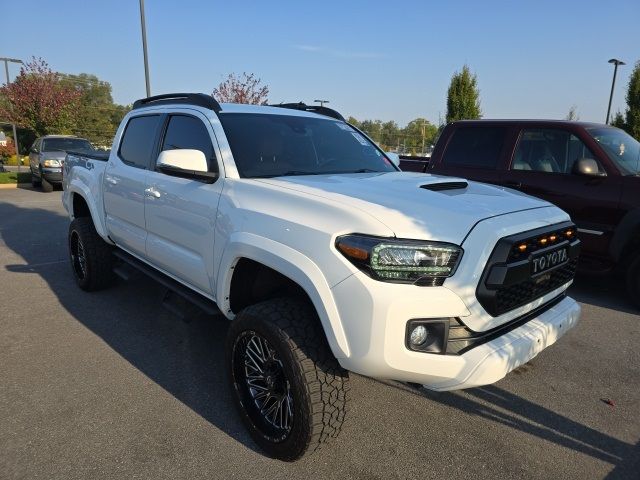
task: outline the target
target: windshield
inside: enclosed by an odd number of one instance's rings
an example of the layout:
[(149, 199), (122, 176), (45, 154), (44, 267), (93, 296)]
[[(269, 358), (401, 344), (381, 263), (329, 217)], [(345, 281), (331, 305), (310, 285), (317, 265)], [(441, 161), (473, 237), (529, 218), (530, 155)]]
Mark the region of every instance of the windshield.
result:
[(640, 143), (632, 137), (622, 130), (610, 127), (599, 127), (597, 128), (587, 128), (588, 133), (600, 144), (607, 155), (616, 165), (624, 175), (638, 175), (640, 163)]
[(390, 160), (370, 141), (344, 122), (328, 119), (299, 116), (264, 114), (221, 113), (219, 117), (228, 138), (236, 165), (241, 176), (251, 178), (296, 175), (314, 175), (334, 173), (388, 172), (397, 171)]
[(86, 139), (70, 138), (50, 138), (43, 141), (42, 151), (62, 151), (66, 152), (70, 151), (85, 152), (93, 152), (94, 150), (93, 146)]

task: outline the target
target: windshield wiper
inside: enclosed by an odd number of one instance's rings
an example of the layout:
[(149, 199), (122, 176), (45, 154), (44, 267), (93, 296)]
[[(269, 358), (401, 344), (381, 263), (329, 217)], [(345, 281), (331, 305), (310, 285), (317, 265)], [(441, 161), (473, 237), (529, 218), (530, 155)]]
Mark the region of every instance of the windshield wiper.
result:
[(320, 175), (325, 173), (323, 172), (313, 172), (307, 171), (291, 170), (289, 171), (275, 174), (255, 175), (250, 178), (270, 178), (284, 176), (292, 176), (315, 175)]

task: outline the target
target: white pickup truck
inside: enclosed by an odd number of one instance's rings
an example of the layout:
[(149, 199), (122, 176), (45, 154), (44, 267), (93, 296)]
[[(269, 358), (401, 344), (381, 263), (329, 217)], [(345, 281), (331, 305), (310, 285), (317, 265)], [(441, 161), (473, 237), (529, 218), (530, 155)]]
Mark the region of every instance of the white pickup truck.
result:
[(64, 166), (63, 201), (71, 219), (68, 241), (72, 270), (79, 287), (88, 291), (107, 287), (122, 264), (136, 267), (208, 311), (219, 311), (231, 321), (226, 344), (227, 369), (236, 405), (254, 440), (272, 457), (295, 460), (338, 434), (345, 416), (349, 372), (417, 384), (435, 390), (452, 390), (493, 383), (549, 346), (578, 322), (580, 307), (564, 293), (573, 280), (579, 249), (576, 231), (567, 214), (547, 202), (505, 189), (448, 177), (399, 171), (394, 160), (332, 109), (301, 104), (266, 106), (221, 104), (204, 94), (170, 94), (139, 100), (121, 122), (108, 158), (69, 154)]

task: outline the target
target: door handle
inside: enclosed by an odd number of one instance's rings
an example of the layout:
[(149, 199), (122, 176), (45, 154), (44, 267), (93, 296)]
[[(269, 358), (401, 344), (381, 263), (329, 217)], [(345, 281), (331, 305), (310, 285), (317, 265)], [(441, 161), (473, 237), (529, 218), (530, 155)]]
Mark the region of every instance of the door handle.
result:
[(505, 181), (505, 186), (517, 189), (522, 188), (522, 184), (521, 182), (513, 181), (507, 181), (506, 183)]
[(110, 184), (112, 185), (116, 185), (118, 182), (115, 178), (108, 175), (105, 176), (105, 181)]
[(148, 197), (156, 198), (160, 198), (161, 195), (159, 191), (155, 190), (154, 186), (149, 188), (145, 189), (145, 195)]

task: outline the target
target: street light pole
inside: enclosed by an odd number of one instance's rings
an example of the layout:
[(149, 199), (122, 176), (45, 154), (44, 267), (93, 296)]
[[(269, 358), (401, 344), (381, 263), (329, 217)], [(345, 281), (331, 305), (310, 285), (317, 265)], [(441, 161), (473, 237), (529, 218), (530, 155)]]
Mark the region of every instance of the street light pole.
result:
[[(19, 148), (18, 140), (17, 131), (15, 123), (12, 123), (13, 134), (15, 151), (16, 151), (16, 159), (18, 166), (18, 171), (20, 171), (20, 167)], [(17, 59), (2, 57), (0, 60), (4, 61), (5, 66), (6, 82), (7, 87), (10, 82), (9, 76), (8, 63), (10, 62), (22, 64), (24, 63), (21, 60)]]
[(615, 84), (618, 66), (621, 65), (625, 65), (625, 62), (621, 61), (617, 59), (613, 58), (608, 61), (608, 63), (614, 64), (614, 71), (611, 89), (609, 102), (608, 107), (605, 124), (609, 124), (610, 113)]
[(142, 33), (143, 51), (145, 72), (146, 92), (147, 97), (151, 96), (150, 82), (149, 77), (148, 56), (147, 49), (146, 30), (146, 26), (144, 10), (144, 0), (139, 0), (140, 8), (141, 29)]

